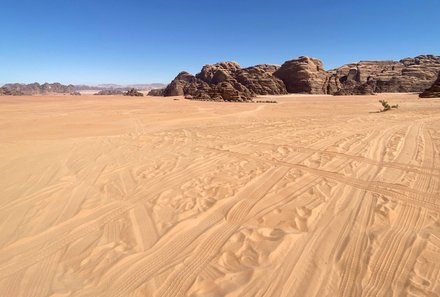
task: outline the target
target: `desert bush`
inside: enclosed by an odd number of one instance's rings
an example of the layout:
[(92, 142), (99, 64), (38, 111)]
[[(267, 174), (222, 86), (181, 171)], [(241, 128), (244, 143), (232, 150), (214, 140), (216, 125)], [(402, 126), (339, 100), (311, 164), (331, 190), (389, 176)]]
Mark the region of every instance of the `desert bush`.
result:
[(379, 100), (379, 101), (382, 105), (383, 109), (381, 110), (382, 112), (387, 111), (391, 109), (391, 107), (386, 100)]
[(383, 109), (380, 110), (380, 112), (384, 112), (390, 110), (394, 108), (394, 109), (398, 109), (399, 107), (399, 105), (398, 104), (394, 105), (390, 105), (386, 100), (379, 100), (379, 101), (382, 105)]

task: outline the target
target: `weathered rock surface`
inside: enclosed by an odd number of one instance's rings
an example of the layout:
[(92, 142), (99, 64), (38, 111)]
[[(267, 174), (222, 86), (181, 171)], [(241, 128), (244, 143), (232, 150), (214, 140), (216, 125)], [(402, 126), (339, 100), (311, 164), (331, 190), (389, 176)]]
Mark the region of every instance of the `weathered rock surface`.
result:
[(288, 93), (285, 85), (282, 80), (274, 76), (273, 73), (281, 67), (277, 65), (262, 64), (251, 67), (241, 69), (236, 72), (235, 77), (237, 81), (248, 88), (252, 92), (259, 95), (279, 95)]
[(136, 89), (135, 88), (131, 88), (131, 89), (124, 93), (124, 96), (130, 96), (143, 97), (144, 95), (144, 94), (140, 92)]
[(158, 89), (153, 89), (148, 92), (148, 96), (164, 96), (164, 92), (165, 88), (160, 88)]
[(5, 87), (1, 87), (0, 90), (0, 96), (19, 96), (24, 95), (21, 91), (13, 90), (9, 89)]
[(254, 94), (238, 82), (232, 77), (228, 67), (233, 64), (222, 63), (212, 65), (206, 65), (196, 77), (186, 72), (182, 72), (167, 86), (163, 92), (164, 96), (185, 96), (190, 99), (224, 101), (249, 101)]
[(424, 98), (440, 98), (440, 71), (437, 79), (432, 86), (419, 95), (419, 97)]
[(397, 61), (365, 61), (344, 65), (338, 68), (327, 71), (324, 70), (323, 63), (318, 59), (303, 56), (286, 62), (282, 66), (263, 64), (242, 69), (237, 62), (223, 62), (211, 65), (205, 65), (200, 72), (194, 76), (186, 72), (182, 72), (162, 91), (153, 91), (150, 95), (179, 96), (184, 96), (191, 99), (230, 101), (250, 101), (255, 95), (277, 95), (291, 93), (326, 94), (339, 95), (364, 95), (385, 92), (415, 92), (419, 93), (428, 88), (434, 83), (440, 70), (440, 56), (422, 55), (414, 58), (408, 58)]
[(287, 94), (287, 91), (282, 81), (272, 74), (280, 67), (275, 65), (270, 65), (264, 64), (246, 68), (241, 68), (239, 64), (235, 62), (223, 62), (210, 65), (205, 65), (198, 74), (194, 76), (186, 72), (182, 72), (161, 92), (151, 94), (161, 94), (165, 96), (184, 96), (190, 99), (224, 101), (237, 101), (242, 102), (249, 101), (256, 95)]
[(328, 71), (328, 79), (326, 84), (327, 94), (363, 94), (389, 92), (421, 92), (431, 86), (435, 80), (440, 69), (440, 57), (431, 55), (422, 55), (414, 58), (408, 58), (397, 61), (362, 61), (358, 63), (348, 64), (333, 70)]
[(297, 59), (286, 61), (278, 70), (273, 73), (274, 76), (282, 80), (284, 83), (288, 92), (291, 93), (326, 94), (325, 84), (327, 79), (327, 74), (323, 67), (323, 63), (318, 59), (302, 56)]

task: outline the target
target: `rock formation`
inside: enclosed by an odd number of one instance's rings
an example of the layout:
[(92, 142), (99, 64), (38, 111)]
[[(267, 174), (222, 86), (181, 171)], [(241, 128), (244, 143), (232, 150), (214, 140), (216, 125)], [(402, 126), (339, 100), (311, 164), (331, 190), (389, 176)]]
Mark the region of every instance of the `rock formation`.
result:
[(422, 55), (414, 58), (408, 58), (397, 61), (362, 61), (358, 63), (348, 64), (333, 70), (328, 71), (328, 80), (326, 86), (327, 94), (361, 94), (391, 92), (421, 92), (431, 86), (435, 80), (440, 69), (440, 57), (431, 55)]
[(124, 92), (122, 90), (116, 89), (110, 89), (108, 90), (102, 90), (95, 94), (93, 95), (104, 95), (108, 96), (111, 95), (124, 95)]
[(152, 91), (149, 95), (166, 96), (184, 96), (190, 99), (230, 101), (248, 101), (256, 95), (275, 95), (291, 93), (346, 95), (364, 95), (385, 92), (421, 92), (431, 86), (435, 80), (440, 69), (440, 56), (422, 55), (414, 58), (408, 58), (397, 61), (365, 61), (344, 65), (338, 68), (327, 71), (324, 70), (323, 63), (318, 59), (303, 56), (286, 62), (282, 66), (263, 64), (242, 69), (237, 62), (223, 62), (211, 65), (205, 65), (200, 72), (194, 76), (186, 72), (181, 72), (165, 89)]
[(437, 79), (432, 86), (419, 95), (419, 97), (424, 98), (440, 98), (440, 71)]
[(266, 64), (245, 68), (241, 68), (239, 64), (235, 62), (223, 62), (204, 66), (199, 73), (194, 76), (186, 72), (179, 73), (173, 81), (162, 91), (158, 91), (150, 92), (149, 95), (178, 96), (184, 96), (190, 99), (224, 101), (235, 101), (244, 102), (249, 101), (256, 95), (267, 95), (288, 94), (283, 81), (272, 75), (280, 66)]
[(288, 92), (292, 93), (325, 94), (326, 92), (324, 86), (327, 79), (327, 74), (323, 67), (323, 63), (317, 59), (302, 56), (297, 59), (286, 61), (278, 70), (273, 73), (274, 76), (282, 80), (284, 83)]
[(1, 87), (0, 90), (0, 96), (19, 96), (24, 95), (21, 91), (13, 90), (11, 90), (5, 87)]
[(122, 95), (127, 96), (132, 96), (141, 97), (145, 95), (134, 88), (133, 88), (129, 90)]
[(288, 93), (285, 85), (282, 80), (274, 76), (273, 73), (281, 67), (277, 65), (262, 64), (251, 67), (241, 69), (237, 71), (235, 77), (237, 81), (248, 88), (252, 92), (259, 95), (279, 95)]
[[(412, 58), (406, 58), (399, 61), (364, 61), (348, 64), (325, 72), (323, 64), (319, 59), (302, 56), (296, 59), (287, 61), (280, 66), (276, 65), (264, 64), (243, 68), (237, 62), (223, 62), (215, 64), (205, 65), (198, 74), (194, 75), (187, 72), (180, 72), (173, 81), (163, 89), (160, 84), (153, 84), (160, 88), (149, 91), (149, 96), (184, 96), (189, 99), (223, 101), (247, 102), (257, 95), (278, 95), (290, 93), (324, 94), (341, 95), (364, 95), (385, 92), (415, 92), (420, 93), (429, 88), (435, 82), (440, 71), (440, 56), (426, 55), (422, 55)], [(51, 93), (61, 93), (72, 94), (76, 91), (88, 87), (84, 86), (62, 85), (58, 83), (50, 84), (46, 83), (42, 85), (36, 83), (32, 84), (7, 84), (0, 91), (0, 95), (10, 94), (19, 95), (35, 95)], [(112, 88), (117, 85), (103, 85), (109, 88), (98, 93), (98, 95), (122, 95), (128, 90), (127, 95), (140, 97), (142, 93), (125, 88)], [(149, 88), (154, 85), (140, 85)]]
[(148, 96), (164, 96), (164, 92), (165, 88), (160, 88), (158, 89), (153, 89), (148, 92)]

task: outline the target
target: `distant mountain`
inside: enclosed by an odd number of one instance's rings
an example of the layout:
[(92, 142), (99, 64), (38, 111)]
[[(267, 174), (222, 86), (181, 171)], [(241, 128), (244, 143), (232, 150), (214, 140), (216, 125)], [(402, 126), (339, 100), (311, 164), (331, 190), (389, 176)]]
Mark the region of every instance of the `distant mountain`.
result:
[(12, 93), (17, 93), (25, 95), (35, 95), (55, 93), (71, 93), (75, 92), (75, 87), (72, 85), (63, 85), (59, 83), (45, 83), (41, 85), (39, 83), (25, 84), (14, 83), (12, 84), (6, 84), (2, 87)]
[(0, 96), (18, 96), (25, 95), (22, 92), (18, 91), (11, 90), (7, 88), (3, 87), (1, 87), (0, 90)]
[(59, 94), (71, 94), (75, 93), (79, 91), (94, 90), (100, 91), (113, 90), (117, 90), (121, 92), (128, 91), (132, 89), (143, 91), (148, 91), (159, 88), (163, 88), (167, 85), (161, 83), (143, 84), (124, 85), (110, 84), (101, 84), (96, 86), (82, 85), (65, 85), (58, 83), (46, 83), (42, 84), (36, 83), (27, 84), (13, 83), (3, 85), (0, 95), (28, 95)]
[(94, 86), (86, 85), (78, 85), (74, 87), (78, 90), (113, 90), (111, 89), (123, 90), (127, 91), (134, 88), (135, 89), (142, 91), (148, 91), (154, 89), (160, 88), (164, 88), (167, 84), (157, 83), (152, 83), (150, 84), (130, 84), (126, 85), (112, 84), (99, 84)]

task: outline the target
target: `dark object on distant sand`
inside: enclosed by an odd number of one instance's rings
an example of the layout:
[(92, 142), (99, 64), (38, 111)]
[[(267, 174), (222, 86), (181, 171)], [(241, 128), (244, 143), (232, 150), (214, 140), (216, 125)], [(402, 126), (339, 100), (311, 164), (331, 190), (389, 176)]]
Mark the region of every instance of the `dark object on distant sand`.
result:
[(257, 103), (276, 103), (274, 104), (279, 103), (277, 101), (273, 100), (258, 100), (254, 102)]
[(432, 86), (419, 95), (420, 98), (440, 98), (440, 71), (437, 79)]
[(144, 96), (144, 94), (133, 88), (129, 90), (125, 93), (124, 92), (124, 96), (136, 96), (140, 97)]
[(71, 92), (70, 95), (75, 96), (81, 96), (81, 93), (76, 91), (75, 92)]
[(124, 92), (122, 90), (114, 89), (110, 89), (108, 90), (102, 90), (95, 94), (93, 95), (103, 95), (107, 96), (112, 95), (124, 95)]

